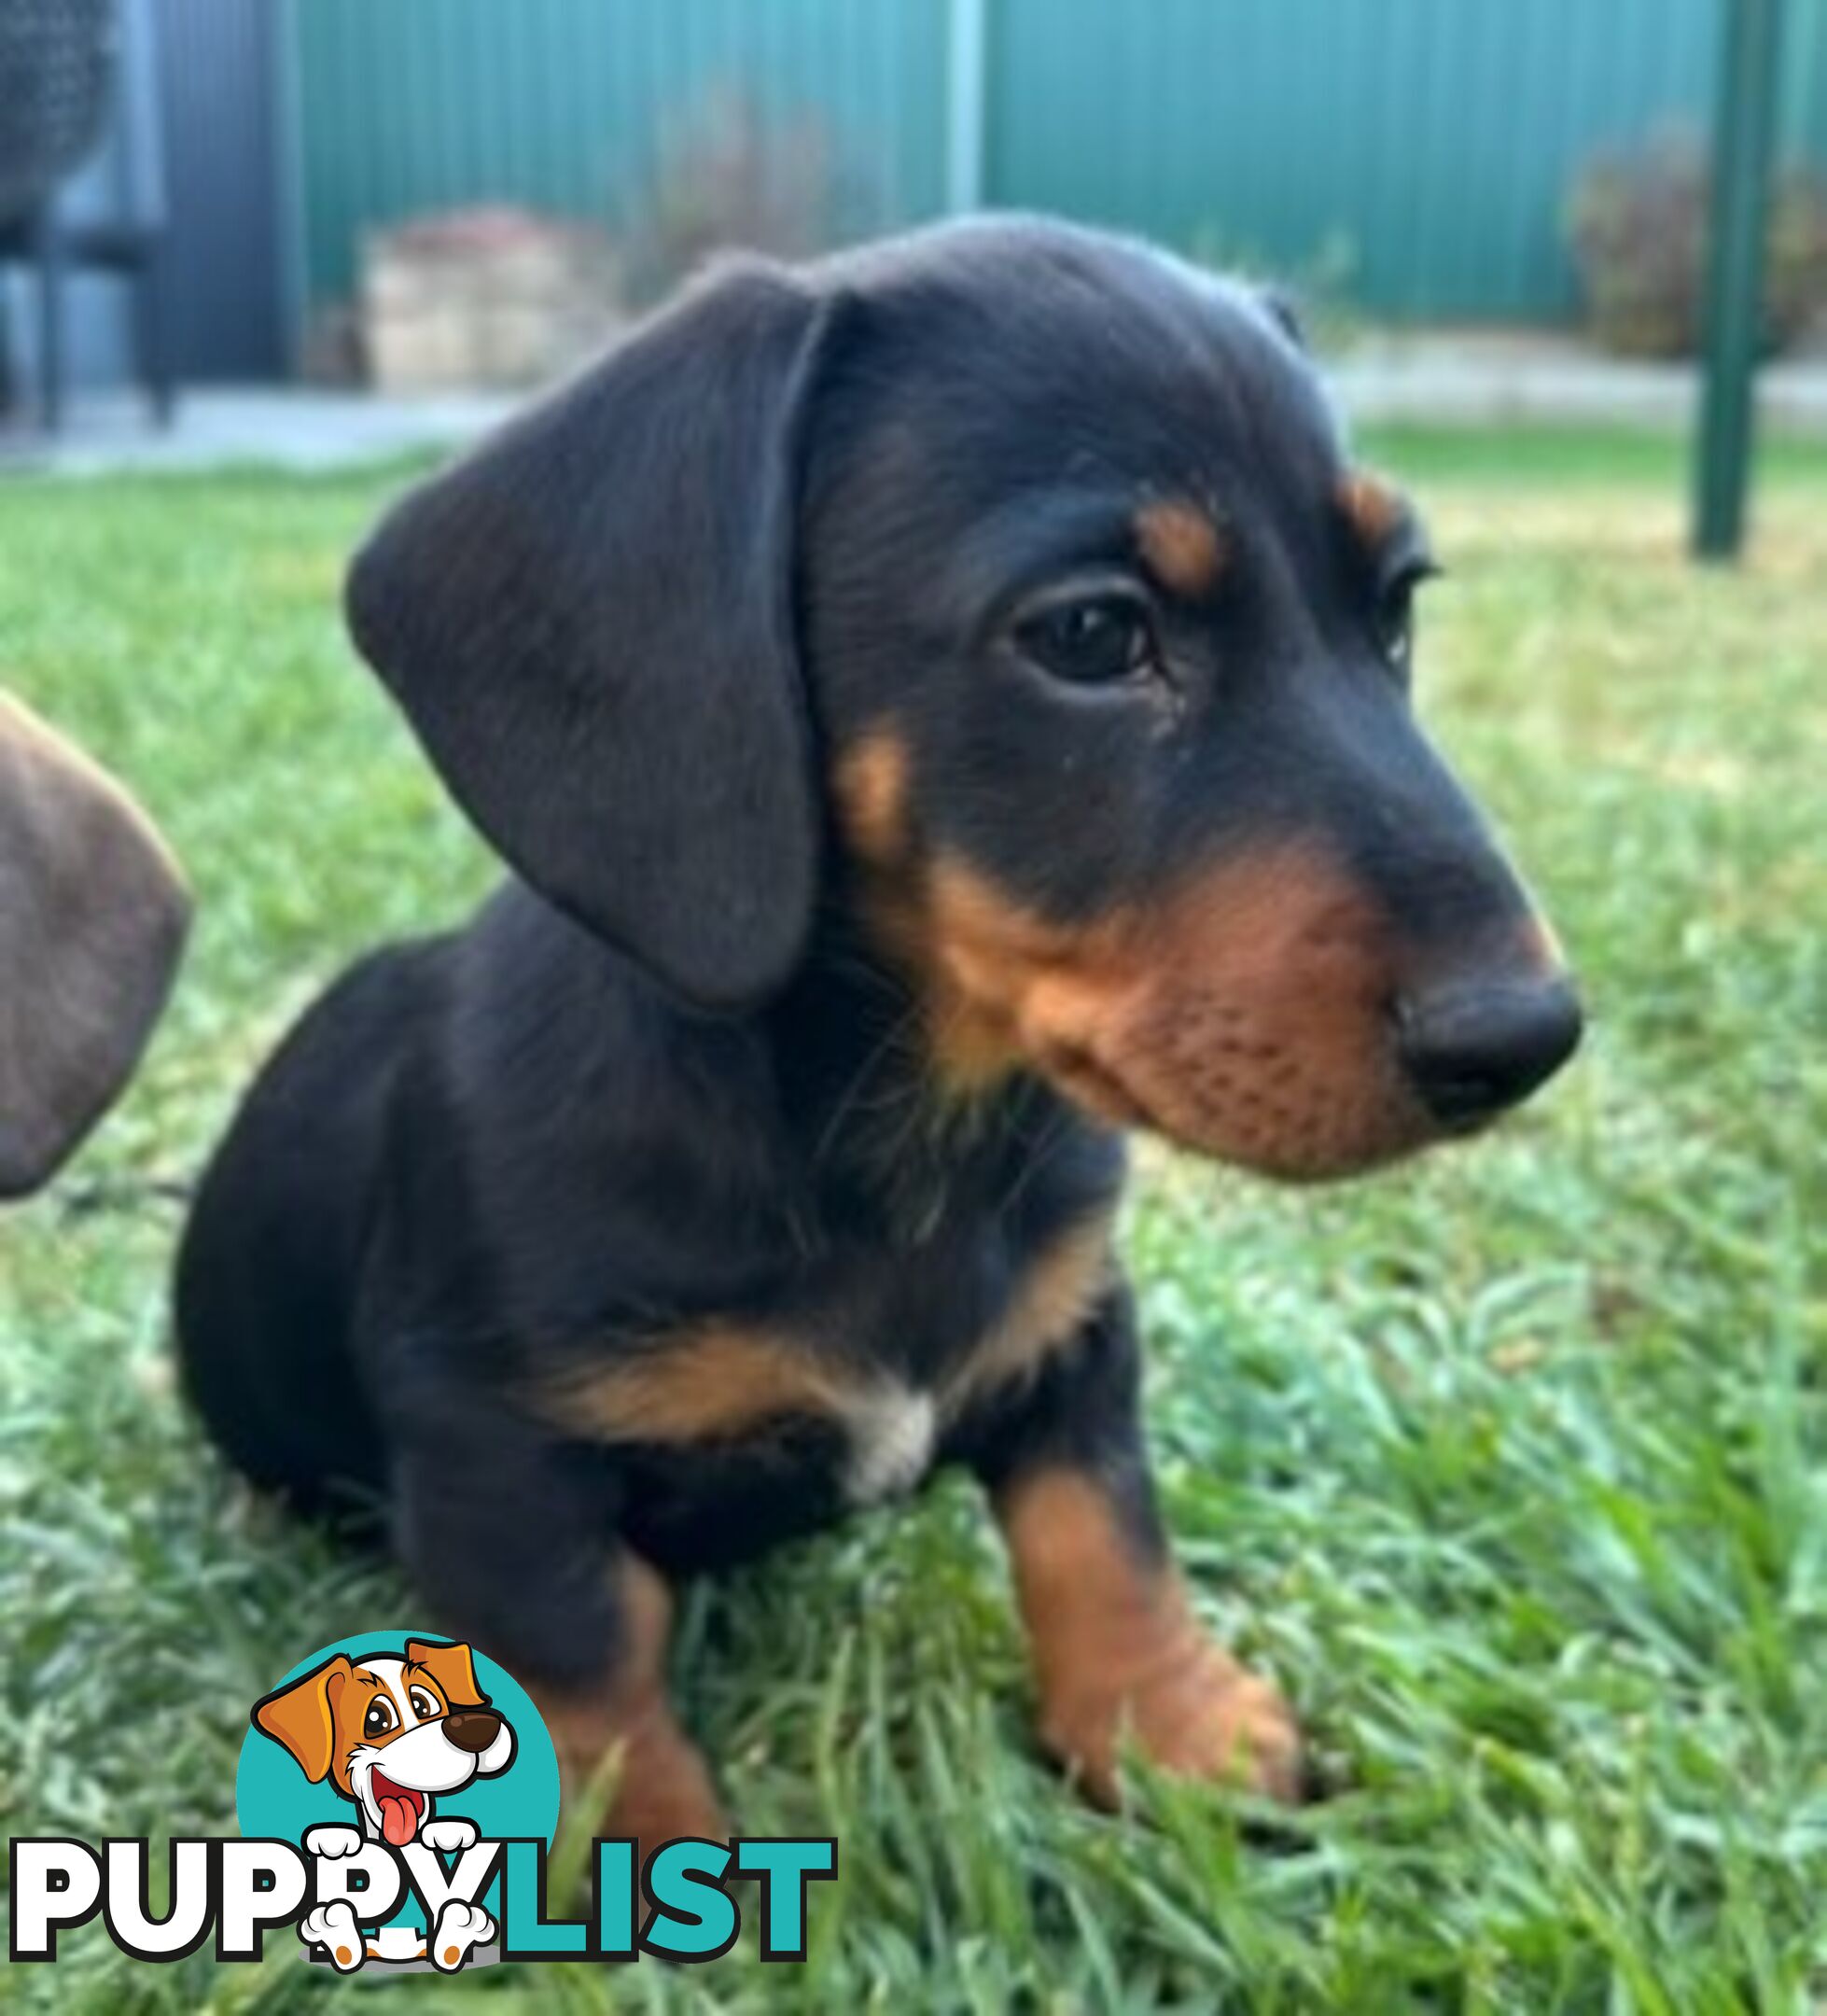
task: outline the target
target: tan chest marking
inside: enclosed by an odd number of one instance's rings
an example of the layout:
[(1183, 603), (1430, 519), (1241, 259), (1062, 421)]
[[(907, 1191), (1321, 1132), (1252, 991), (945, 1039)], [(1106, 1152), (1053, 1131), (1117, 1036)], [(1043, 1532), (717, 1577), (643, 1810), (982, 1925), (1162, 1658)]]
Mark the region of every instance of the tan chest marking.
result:
[(588, 1438), (685, 1444), (741, 1438), (773, 1419), (792, 1414), (829, 1414), (838, 1409), (843, 1389), (826, 1369), (787, 1336), (719, 1321), (675, 1335), (610, 1365), (549, 1386), (541, 1410), (548, 1419)]
[(787, 1334), (725, 1323), (709, 1323), (606, 1367), (549, 1382), (538, 1396), (541, 1416), (573, 1436), (610, 1443), (651, 1442), (682, 1447), (746, 1440), (789, 1416), (814, 1416), (836, 1422), (848, 1441), (845, 1494), (859, 1504), (912, 1488), (926, 1472), (944, 1428), (1004, 1387), (1035, 1375), (1052, 1352), (1069, 1344), (1112, 1279), (1109, 1213), (1101, 1211), (1069, 1227), (1032, 1263), (997, 1320), (934, 1392), (921, 1391), (892, 1376), (833, 1366)]

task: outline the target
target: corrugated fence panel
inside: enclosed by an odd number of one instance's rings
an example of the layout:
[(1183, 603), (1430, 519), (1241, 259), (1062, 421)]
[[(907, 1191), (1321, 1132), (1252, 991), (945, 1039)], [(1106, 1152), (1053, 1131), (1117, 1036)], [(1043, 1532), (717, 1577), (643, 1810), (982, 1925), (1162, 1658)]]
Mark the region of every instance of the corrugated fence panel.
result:
[(1231, 258), (1300, 266), (1341, 247), (1349, 258), (1351, 292), (1368, 307), (1394, 314), (1538, 316), (1567, 305), (1571, 284), (1560, 227), (1569, 177), (1590, 153), (1670, 125), (1703, 129), (1711, 112), (1718, 0), (998, 0), (993, 93), (991, 185), (997, 199), (1097, 217)]
[[(1669, 128), (1705, 133), (1712, 110), (1722, 0), (984, 0), (989, 24), (985, 200), (1123, 224), (1213, 257), (1323, 272), (1341, 266), (1347, 292), (1379, 315), (1540, 319), (1566, 315), (1573, 298), (1562, 222), (1571, 179), (1586, 158)], [(611, 220), (640, 203), (662, 135), (733, 91), (784, 121), (818, 120), (847, 190), (852, 232), (931, 216), (943, 202), (946, 0), (294, 0), (304, 265), (315, 301), (349, 292), (362, 230), (424, 210), (500, 197)], [(1785, 145), (1827, 166), (1827, 0), (1792, 0), (1781, 114)]]
[(419, 212), (486, 200), (509, 200), (612, 222), (641, 200), (662, 136), (735, 93), (787, 127), (813, 119), (820, 124), (852, 230), (863, 233), (933, 214), (941, 200), (944, 9), (925, 0), (306, 0), (294, 10), (308, 291), (318, 301), (349, 293), (363, 230)]

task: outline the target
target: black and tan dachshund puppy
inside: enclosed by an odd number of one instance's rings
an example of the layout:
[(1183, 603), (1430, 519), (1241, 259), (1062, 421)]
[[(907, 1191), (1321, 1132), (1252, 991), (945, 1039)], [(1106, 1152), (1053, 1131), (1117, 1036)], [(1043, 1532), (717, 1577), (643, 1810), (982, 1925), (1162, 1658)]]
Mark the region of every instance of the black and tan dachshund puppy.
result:
[(188, 1390), (237, 1463), (308, 1505), (370, 1496), (438, 1623), (487, 1647), (536, 1692), (572, 1775), (625, 1745), (610, 1831), (722, 1834), (710, 1776), (663, 1701), (668, 1577), (745, 1556), (963, 1463), (982, 1477), (1011, 1550), (1047, 1746), (1098, 1800), (1114, 1800), (1123, 1739), (1169, 1771), (1294, 1793), (1300, 1742), (1283, 1699), (1206, 1638), (1171, 1565), (1150, 1486), (1132, 1308), (1109, 1241), (1128, 1127), (1286, 1180), (1346, 1176), (1477, 1127), (1543, 1082), (1578, 1040), (1576, 998), (1520, 885), (1410, 711), (1411, 594), (1431, 563), (1410, 509), (1353, 463), (1284, 310), (1137, 244), (1040, 221), (950, 226), (796, 271), (744, 264), (713, 275), (390, 515), (355, 563), (347, 596), (354, 637), (513, 877), (466, 929), (367, 959), (310, 1011), (258, 1081), (205, 1183), (179, 1265), (178, 1317)]

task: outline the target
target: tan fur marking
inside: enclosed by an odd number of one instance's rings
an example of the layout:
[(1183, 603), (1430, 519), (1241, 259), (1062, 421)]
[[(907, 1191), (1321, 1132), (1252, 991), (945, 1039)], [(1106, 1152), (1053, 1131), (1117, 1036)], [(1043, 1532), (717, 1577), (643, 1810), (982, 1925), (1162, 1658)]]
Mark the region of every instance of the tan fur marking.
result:
[(1008, 1544), (1037, 1687), (1041, 1741), (1097, 1804), (1115, 1808), (1121, 1801), (1120, 1758), (1125, 1739), (1160, 1768), (1177, 1775), (1235, 1784), (1285, 1799), (1298, 1796), (1301, 1743), (1290, 1710), (1274, 1687), (1248, 1673), (1208, 1637), (1192, 1613), (1183, 1586), (1170, 1567), (1144, 1561), (1124, 1534), (1111, 1503), (1087, 1474), (1054, 1468), (1025, 1476), (998, 1494), (995, 1506)]
[(1168, 500), (1151, 504), (1138, 511), (1134, 521), (1137, 546), (1147, 566), (1163, 585), (1179, 595), (1193, 599), (1210, 592), (1223, 568), (1224, 548), (1220, 530), (1206, 511), (1186, 500)]
[(610, 1440), (691, 1443), (742, 1437), (770, 1420), (792, 1413), (838, 1411), (842, 1390), (791, 1338), (714, 1322), (573, 1380), (562, 1380), (548, 1391), (544, 1412), (579, 1434)]
[(834, 777), (834, 791), (840, 823), (854, 851), (861, 860), (877, 866), (890, 866), (903, 860), (909, 842), (910, 759), (906, 745), (891, 728), (879, 728), (863, 735), (839, 758)]
[(903, 926), (926, 995), (929, 1038), (939, 1070), (957, 1092), (973, 1094), (1023, 1063), (1039, 1069), (1087, 1109), (1117, 1126), (1146, 1126), (1205, 1152), (1285, 1177), (1336, 1175), (1408, 1151), (1429, 1136), (1427, 1122), (1392, 1063), (1383, 1013), (1394, 984), (1394, 952), (1386, 920), (1358, 886), (1314, 849), (1290, 845), (1231, 859), (1190, 876), (1149, 906), (1109, 912), (1081, 927), (1056, 926), (1025, 911), (965, 861), (943, 857), (933, 865), (917, 922)]
[(1338, 503), (1359, 541), (1374, 552), (1381, 548), (1401, 523), (1405, 510), (1401, 497), (1382, 479), (1365, 470), (1353, 470), (1343, 479), (1338, 489)]
[(1034, 1373), (1050, 1354), (1070, 1344), (1113, 1279), (1109, 1215), (1101, 1211), (1069, 1227), (1026, 1271), (999, 1319), (962, 1363), (942, 1394), (943, 1412), (952, 1420), (995, 1390)]
[(616, 1663), (596, 1687), (575, 1693), (527, 1685), (558, 1753), (563, 1807), (567, 1810), (591, 1788), (611, 1750), (621, 1755), (606, 1816), (593, 1830), (607, 1836), (633, 1836), (639, 1843), (637, 1866), (656, 1845), (687, 1835), (727, 1841), (730, 1829), (703, 1756), (677, 1725), (665, 1694), (665, 1667), (673, 1605), (665, 1580), (641, 1558), (625, 1551), (618, 1556), (614, 1572), (624, 1632)]
[[(635, 1355), (575, 1380), (559, 1379), (537, 1396), (541, 1413), (570, 1434), (612, 1442), (649, 1441), (687, 1444), (741, 1439), (788, 1415), (823, 1415), (848, 1426), (866, 1414), (871, 1395), (882, 1389), (864, 1368), (852, 1372), (821, 1364), (812, 1348), (789, 1336), (713, 1322), (672, 1338), (658, 1337)], [(1101, 1211), (1071, 1225), (1035, 1259), (1016, 1284), (1005, 1309), (932, 1396), (941, 1421), (953, 1421), (992, 1391), (1034, 1371), (1049, 1353), (1069, 1343), (1111, 1280), (1110, 1219)]]

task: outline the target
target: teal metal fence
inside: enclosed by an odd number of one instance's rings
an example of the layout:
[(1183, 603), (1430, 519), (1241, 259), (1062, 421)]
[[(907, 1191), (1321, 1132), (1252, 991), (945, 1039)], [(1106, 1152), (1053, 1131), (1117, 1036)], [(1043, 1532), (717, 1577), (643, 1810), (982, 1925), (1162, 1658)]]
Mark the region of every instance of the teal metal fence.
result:
[[(1667, 128), (1703, 132), (1712, 105), (1721, 0), (973, 0), (983, 18), (981, 190), (988, 203), (1051, 209), (1133, 227), (1186, 248), (1295, 270), (1323, 266), (1370, 311), (1398, 316), (1546, 320), (1565, 315), (1573, 297), (1561, 225), (1569, 180), (1586, 157)], [(317, 302), (348, 293), (362, 229), (443, 205), (500, 197), (613, 221), (641, 200), (662, 135), (732, 92), (785, 124), (816, 119), (845, 191), (848, 228), (872, 231), (937, 214), (958, 160), (952, 36), (965, 10), (943, 0), (292, 0), (300, 223), (307, 294)], [(1782, 146), (1827, 166), (1827, 0), (1791, 0)]]

